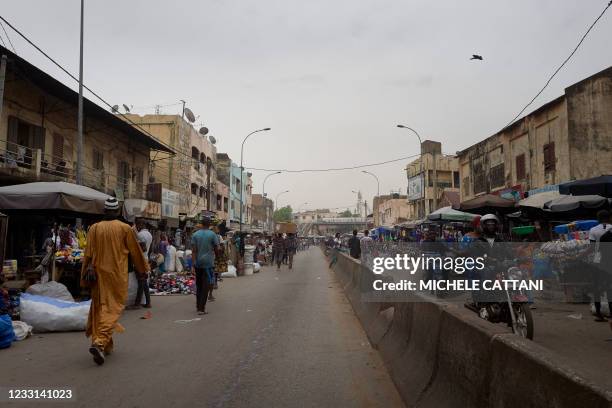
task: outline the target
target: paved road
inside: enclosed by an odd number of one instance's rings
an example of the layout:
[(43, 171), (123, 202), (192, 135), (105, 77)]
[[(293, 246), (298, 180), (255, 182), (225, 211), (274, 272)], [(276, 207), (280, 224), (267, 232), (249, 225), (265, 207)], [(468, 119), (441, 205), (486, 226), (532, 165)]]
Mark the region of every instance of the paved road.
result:
[(311, 407), (380, 406), (389, 407), (402, 406), (400, 398), (376, 351), (371, 348), (363, 331), (332, 272), (328, 270), (318, 247), (297, 254), (294, 270), (266, 268), (252, 276), (224, 280), (216, 301), (209, 306), (210, 314), (189, 322), (176, 322), (196, 318), (194, 296), (155, 297), (151, 320), (140, 319), (144, 311), (127, 311), (122, 320), (127, 332), (115, 336), (116, 351), (101, 368), (96, 366), (87, 351), (88, 343), (83, 333), (58, 333), (37, 335), (0, 352), (0, 386), (69, 387), (76, 393), (76, 403), (67, 406), (158, 407), (186, 406), (199, 407), (271, 407), (290, 406)]

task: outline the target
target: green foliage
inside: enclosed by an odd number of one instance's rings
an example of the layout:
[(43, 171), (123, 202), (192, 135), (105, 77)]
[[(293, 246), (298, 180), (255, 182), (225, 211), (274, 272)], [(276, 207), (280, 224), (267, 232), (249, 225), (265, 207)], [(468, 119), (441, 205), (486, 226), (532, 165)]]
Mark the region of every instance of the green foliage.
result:
[(347, 209), (338, 215), (341, 217), (353, 217), (353, 215), (351, 211)]
[(273, 217), (275, 222), (291, 222), (293, 216), (292, 212), (292, 208), (290, 206), (286, 206), (275, 210), (274, 215)]

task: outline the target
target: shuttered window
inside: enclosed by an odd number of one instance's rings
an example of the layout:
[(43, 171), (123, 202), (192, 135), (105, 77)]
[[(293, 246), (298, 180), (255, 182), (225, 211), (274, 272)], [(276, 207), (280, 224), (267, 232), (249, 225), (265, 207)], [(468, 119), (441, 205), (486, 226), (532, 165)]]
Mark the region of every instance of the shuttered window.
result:
[(104, 166), (104, 157), (103, 153), (99, 150), (94, 148), (93, 153), (93, 168), (96, 170), (103, 170)]
[(547, 172), (555, 170), (556, 164), (555, 149), (555, 145), (553, 141), (543, 146), (544, 164), (544, 170)]
[(64, 138), (61, 134), (54, 133), (53, 136), (53, 144), (52, 149), (53, 163), (58, 163), (62, 161), (63, 161), (64, 151)]
[(516, 172), (516, 177), (517, 181), (524, 180), (526, 177), (526, 171), (525, 154), (521, 154), (517, 156), (516, 156), (515, 160)]

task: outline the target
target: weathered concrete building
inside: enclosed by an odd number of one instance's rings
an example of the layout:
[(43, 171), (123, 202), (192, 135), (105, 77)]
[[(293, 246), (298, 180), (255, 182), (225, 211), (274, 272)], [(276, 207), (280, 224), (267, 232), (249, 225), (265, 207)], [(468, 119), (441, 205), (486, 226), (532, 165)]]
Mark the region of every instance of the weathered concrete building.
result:
[[(0, 184), (5, 185), (37, 181), (76, 181), (77, 141), (77, 116), (78, 94), (71, 89), (25, 60), (0, 46), (0, 55), (7, 55), (6, 76), (4, 83), (4, 94), (1, 103), (0, 136)], [(136, 198), (141, 199), (145, 197), (149, 174), (150, 154), (170, 155), (172, 150), (146, 132), (132, 125), (84, 97), (84, 123), (82, 173), (83, 184), (103, 192), (115, 195), (120, 199)]]
[(270, 232), (274, 230), (273, 211), (274, 213), (274, 203), (271, 199), (264, 197), (260, 194), (252, 194), (252, 226), (261, 230)]
[(439, 208), (445, 191), (459, 191), (460, 183), (460, 176), (457, 157), (449, 155), (442, 154), (441, 143), (429, 140), (425, 140), (421, 145), (423, 165), (421, 170), (421, 158), (415, 160), (408, 164), (406, 168), (408, 179), (408, 193), (407, 197), (410, 209), (409, 210), (408, 218), (413, 220), (425, 218), (429, 214)]
[(224, 153), (217, 153), (217, 172), (219, 180), (229, 187), (229, 214), (228, 218), (230, 222), (231, 227), (236, 229), (240, 228), (240, 198), (242, 188), (243, 211), (242, 218), (243, 230), (248, 228), (250, 224), (250, 212), (248, 211), (248, 204), (251, 194), (252, 185), (251, 174), (246, 172), (241, 172), (240, 166), (232, 161), (228, 154)]
[(219, 179), (217, 179), (216, 186), (216, 192), (215, 209), (218, 219), (225, 220), (229, 226), (229, 187), (225, 184)]
[(565, 89), (565, 93), (517, 121), (505, 129), (458, 153), (462, 185), (461, 201), (467, 200), (481, 194), (490, 192), (517, 199), (524, 196), (525, 192), (556, 186), (560, 183), (612, 173), (612, 66)]
[(406, 195), (393, 194), (391, 199), (385, 200), (382, 204), (378, 206), (378, 218), (381, 222), (376, 226), (387, 226), (389, 227), (409, 220), (411, 215), (411, 206), (407, 199)]
[(178, 193), (180, 198), (179, 207), (180, 213), (191, 217), (204, 210), (214, 210), (214, 201), (216, 197), (216, 148), (207, 137), (202, 135), (186, 120), (179, 115), (126, 115), (129, 119), (175, 150), (177, 154), (171, 157), (166, 155), (151, 154), (151, 182), (161, 183), (164, 188)]

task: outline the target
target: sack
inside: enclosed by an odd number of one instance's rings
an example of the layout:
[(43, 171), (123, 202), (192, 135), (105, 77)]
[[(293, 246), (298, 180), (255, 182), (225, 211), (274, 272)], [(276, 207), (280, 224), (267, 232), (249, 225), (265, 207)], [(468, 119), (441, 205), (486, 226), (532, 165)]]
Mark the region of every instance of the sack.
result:
[(138, 288), (138, 279), (135, 272), (132, 272), (128, 273), (128, 293), (126, 306), (129, 305), (134, 305), (136, 299)]
[(11, 343), (14, 341), (15, 337), (14, 330), (13, 331), (12, 321), (10, 316), (6, 314), (0, 316), (0, 349), (6, 348), (10, 347)]
[(91, 301), (81, 302), (70, 302), (43, 296), (33, 295), (25, 293), (20, 296), (20, 317), (22, 321), (32, 326), (35, 332), (77, 331), (85, 330), (87, 320), (90, 307)]
[(49, 282), (32, 285), (25, 291), (32, 295), (44, 296), (71, 302), (74, 302), (74, 299), (66, 287), (66, 286), (58, 282), (53, 281), (49, 281)]
[(18, 341), (24, 340), (26, 338), (31, 335), (33, 327), (31, 326), (26, 323), (22, 321), (13, 321), (12, 323), (14, 332), (15, 334), (15, 340)]
[(236, 269), (233, 265), (229, 265), (228, 267), (228, 271), (223, 273), (221, 273), (221, 277), (224, 278), (233, 278), (237, 277), (237, 273)]
[(255, 273), (258, 273), (261, 269), (261, 265), (257, 262), (253, 264), (253, 268)]

